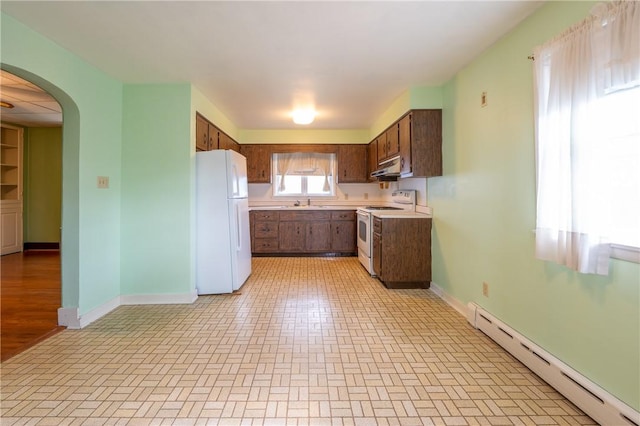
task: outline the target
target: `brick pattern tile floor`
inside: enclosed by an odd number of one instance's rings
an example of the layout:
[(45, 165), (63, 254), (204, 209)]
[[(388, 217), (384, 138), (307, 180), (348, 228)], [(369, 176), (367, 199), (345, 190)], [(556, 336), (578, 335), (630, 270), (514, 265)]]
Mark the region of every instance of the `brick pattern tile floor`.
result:
[(122, 306), (82, 330), (66, 330), (1, 364), (1, 425), (120, 425), (195, 425), (199, 424), (258, 425), (582, 425), (595, 424), (592, 420), (479, 331), (473, 329), (462, 316), (428, 290), (389, 290), (367, 275), (356, 258), (254, 258), (252, 275), (236, 295), (202, 296), (192, 305), (158, 305)]

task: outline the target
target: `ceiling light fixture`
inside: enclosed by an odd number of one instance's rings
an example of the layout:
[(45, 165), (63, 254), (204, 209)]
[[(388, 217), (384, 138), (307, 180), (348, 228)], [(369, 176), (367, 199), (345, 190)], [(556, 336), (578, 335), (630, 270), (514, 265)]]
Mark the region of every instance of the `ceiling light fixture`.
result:
[(10, 108), (8, 109), (14, 108), (14, 105), (8, 102), (4, 101), (0, 101), (0, 106), (4, 108)]
[(295, 109), (292, 114), (294, 124), (306, 125), (312, 123), (314, 120), (316, 113), (313, 109)]

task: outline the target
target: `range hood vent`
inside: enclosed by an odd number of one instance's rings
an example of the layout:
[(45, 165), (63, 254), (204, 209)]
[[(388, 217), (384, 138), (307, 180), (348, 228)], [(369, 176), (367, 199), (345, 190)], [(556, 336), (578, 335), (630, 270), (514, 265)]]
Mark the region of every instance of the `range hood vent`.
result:
[(400, 175), (400, 156), (394, 157), (379, 163), (379, 169), (371, 173), (371, 177), (375, 177), (380, 181), (396, 181)]

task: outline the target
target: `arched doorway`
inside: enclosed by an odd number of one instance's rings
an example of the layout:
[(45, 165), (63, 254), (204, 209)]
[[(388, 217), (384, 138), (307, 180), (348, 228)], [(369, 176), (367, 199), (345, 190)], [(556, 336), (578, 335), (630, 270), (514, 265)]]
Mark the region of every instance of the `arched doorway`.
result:
[(79, 303), (78, 240), (78, 177), (79, 125), (79, 110), (74, 101), (62, 90), (48, 81), (28, 71), (5, 64), (0, 65), (3, 70), (30, 82), (47, 92), (59, 103), (62, 108), (64, 118), (62, 130), (62, 181), (60, 245), (61, 286), (60, 291), (61, 308), (77, 308)]
[[(60, 240), (61, 213), (62, 111), (60, 104), (48, 93), (32, 83), (4, 70), (0, 70), (0, 84), (2, 88), (2, 173), (0, 198), (4, 213), (15, 210), (23, 214), (3, 214), (2, 255), (33, 249), (58, 249)], [(5, 224), (4, 219), (11, 221)]]

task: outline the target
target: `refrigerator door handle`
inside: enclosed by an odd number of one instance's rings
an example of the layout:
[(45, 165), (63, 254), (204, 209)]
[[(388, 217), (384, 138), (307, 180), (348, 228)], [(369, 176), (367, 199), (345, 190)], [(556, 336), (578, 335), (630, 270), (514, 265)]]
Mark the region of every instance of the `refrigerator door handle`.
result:
[(237, 244), (237, 251), (240, 251), (242, 247), (242, 219), (240, 209), (238, 204), (234, 204), (235, 208), (236, 216)]
[(240, 194), (240, 180), (238, 171), (237, 166), (238, 165), (234, 164), (232, 166), (232, 174), (231, 178), (232, 184), (232, 196), (237, 198)]

